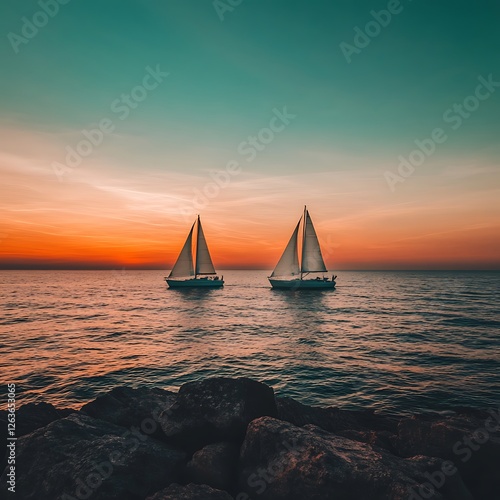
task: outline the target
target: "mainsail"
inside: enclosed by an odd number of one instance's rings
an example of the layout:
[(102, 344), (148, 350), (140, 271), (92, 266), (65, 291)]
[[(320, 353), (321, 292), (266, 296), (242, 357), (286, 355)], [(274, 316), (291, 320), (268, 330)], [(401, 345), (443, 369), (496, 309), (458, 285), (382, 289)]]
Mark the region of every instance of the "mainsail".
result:
[(216, 273), (208, 248), (204, 234), (199, 217), (198, 217), (197, 240), (196, 256), (195, 275), (204, 274), (216, 274)]
[(270, 277), (279, 276), (292, 276), (300, 274), (300, 271), (298, 257), (298, 235), (300, 223), (300, 219), (276, 267)]
[[(305, 207), (303, 216), (299, 221), (276, 267), (270, 277), (283, 276), (291, 276), (300, 275), (302, 280), (302, 273), (328, 272), (322, 256), (318, 238), (308, 211)], [(302, 221), (302, 250), (301, 265), (299, 265), (298, 252), (298, 240), (299, 228)]]
[(305, 209), (305, 222), (302, 251), (302, 265), (301, 272), (305, 273), (312, 272), (327, 272), (327, 270), (322, 255), (317, 235), (308, 211)]
[(194, 223), (189, 233), (185, 243), (171, 272), (168, 278), (180, 277), (193, 276), (194, 274), (192, 254), (192, 236), (195, 224)]

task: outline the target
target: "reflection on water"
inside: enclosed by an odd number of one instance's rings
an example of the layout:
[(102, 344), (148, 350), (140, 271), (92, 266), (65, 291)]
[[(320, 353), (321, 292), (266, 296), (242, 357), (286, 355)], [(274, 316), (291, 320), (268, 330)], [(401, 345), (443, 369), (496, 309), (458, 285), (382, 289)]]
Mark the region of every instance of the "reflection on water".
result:
[(173, 389), (188, 381), (212, 375), (247, 376), (272, 384), (278, 392), (311, 404), (336, 405), (353, 408), (367, 405), (387, 410), (407, 411), (444, 408), (455, 405), (494, 406), (500, 401), (500, 351), (498, 305), (499, 273), (405, 272), (340, 272), (336, 291), (299, 291), (271, 290), (264, 271), (225, 271), (227, 285), (222, 289), (167, 290), (162, 271), (95, 271), (24, 272), (0, 271), (0, 301), (3, 313), (0, 319), (0, 357), (3, 379), (17, 382), (21, 402), (45, 400), (60, 405), (77, 405), (116, 385), (153, 385)]

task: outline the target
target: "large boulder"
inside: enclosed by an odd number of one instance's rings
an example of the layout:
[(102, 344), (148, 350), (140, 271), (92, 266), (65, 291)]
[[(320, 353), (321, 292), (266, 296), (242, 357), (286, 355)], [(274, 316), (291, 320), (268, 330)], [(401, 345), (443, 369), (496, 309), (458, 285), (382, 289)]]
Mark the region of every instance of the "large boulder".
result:
[[(45, 426), (54, 421), (65, 417), (76, 411), (69, 409), (59, 409), (48, 403), (41, 402), (39, 403), (28, 403), (23, 405), (16, 410), (16, 427), (15, 429), (16, 437), (20, 437), (24, 435), (28, 434), (37, 429)], [(0, 413), (0, 424), (3, 430), (7, 430), (7, 424), (8, 412), (3, 409)]]
[(488, 412), (466, 409), (460, 409), (455, 414), (446, 416), (432, 415), (420, 415), (402, 419), (399, 425), (397, 437), (393, 441), (398, 454), (404, 457), (423, 455), (438, 457), (451, 461), (456, 465), (464, 481), (475, 497), (485, 500), (496, 499), (500, 490), (500, 481), (498, 473), (500, 469), (500, 414), (498, 410)]
[(370, 409), (364, 410), (345, 410), (334, 407), (322, 407), (308, 406), (288, 397), (277, 397), (278, 419), (287, 421), (297, 426), (303, 426), (308, 424), (312, 424), (330, 432), (337, 433), (346, 430), (366, 431), (370, 430), (396, 433), (400, 417), (392, 415), (379, 414)]
[(398, 425), (400, 418), (393, 415), (378, 414), (371, 410), (345, 410), (334, 407), (317, 407), (305, 405), (289, 397), (277, 397), (278, 418), (300, 427), (311, 424), (333, 433), (352, 439), (381, 447), (394, 453), (393, 441), (396, 436)]
[[(357, 500), (361, 498), (369, 498), (373, 500), (403, 500), (424, 498), (436, 500), (472, 500), (457, 471), (450, 470), (449, 465), (437, 458), (418, 457), (403, 459), (381, 449), (343, 437), (331, 434), (316, 426), (307, 425), (303, 428), (272, 418), (264, 417), (253, 421), (249, 426), (241, 449), (240, 464), (240, 494), (235, 497), (239, 500), (251, 498), (266, 500), (322, 500), (326, 499), (347, 500)], [(432, 481), (442, 487), (438, 490), (433, 486)]]
[[(179, 479), (187, 458), (183, 452), (142, 434), (132, 434), (129, 430), (79, 413), (75, 413), (63, 419), (58, 420), (18, 440), (16, 452), (16, 498), (24, 500), (71, 500), (90, 497), (94, 500), (142, 500), (148, 495)], [(7, 492), (7, 477), (7, 468), (1, 478), (0, 491)]]
[(83, 406), (80, 411), (92, 417), (100, 419), (113, 424), (122, 426), (129, 429), (134, 428), (138, 429), (143, 433), (160, 439), (164, 436), (159, 421), (159, 415), (173, 405), (176, 399), (175, 393), (157, 388), (141, 388), (135, 389), (127, 387), (117, 387)]
[[(41, 403), (27, 403), (16, 410), (15, 415), (15, 437), (19, 438), (49, 424), (54, 421), (65, 417), (75, 412), (75, 410), (69, 409), (58, 409), (49, 403), (39, 402)], [(2, 450), (0, 453), (0, 471), (3, 470), (6, 464), (8, 454), (3, 454), (6, 449), (8, 425), (8, 412), (5, 410), (0, 411), (1, 442)]]
[(161, 425), (165, 434), (170, 441), (186, 447), (193, 451), (199, 449), (209, 443), (220, 441), (239, 441), (243, 439), (248, 424), (253, 420), (261, 416), (277, 416), (277, 411), (273, 389), (267, 385), (245, 378), (232, 379), (228, 378), (210, 378), (205, 380), (187, 383), (180, 388), (176, 401), (171, 408), (161, 414)]
[(233, 443), (227, 442), (209, 444), (195, 453), (186, 467), (186, 476), (189, 481), (198, 484), (206, 484), (215, 488), (228, 491), (232, 491), (236, 485), (236, 480), (239, 455), (239, 446)]
[(186, 486), (182, 486), (178, 484), (173, 484), (168, 487), (147, 498), (146, 500), (234, 500), (227, 492), (214, 489), (206, 485), (200, 485), (190, 484)]

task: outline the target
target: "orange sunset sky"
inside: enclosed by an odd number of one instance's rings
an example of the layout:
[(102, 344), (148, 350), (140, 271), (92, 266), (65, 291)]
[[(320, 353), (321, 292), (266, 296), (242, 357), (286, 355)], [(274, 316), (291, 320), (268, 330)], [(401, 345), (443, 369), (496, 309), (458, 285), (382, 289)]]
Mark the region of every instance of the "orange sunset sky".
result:
[[(31, 39), (5, 38), (0, 47), (2, 70), (0, 90), (0, 268), (110, 268), (170, 269), (196, 216), (200, 214), (216, 268), (273, 269), (306, 204), (311, 212), (329, 269), (500, 269), (500, 65), (495, 4), (477, 10), (473, 24), (466, 10), (412, 2), (365, 48), (346, 56), (341, 43), (353, 43), (354, 28), (370, 21), (371, 2), (336, 4), (318, 1), (315, 10), (300, 2), (283, 8), (269, 3), (244, 2), (221, 22), (210, 1), (194, 6), (189, 2), (123, 2), (114, 7), (95, 2), (70, 2)], [(23, 33), (23, 18), (34, 13), (19, 4), (6, 6), (0, 24), (3, 33)], [(427, 147), (428, 153), (414, 152), (439, 128), (442, 140)], [(401, 162), (416, 159), (414, 171), (401, 176)]]
[[(49, 134), (29, 134), (24, 131), (3, 129), (4, 147), (0, 160), (2, 176), (1, 199), (1, 244), (0, 265), (5, 268), (168, 268), (173, 264), (196, 214), (200, 212), (215, 264), (220, 268), (272, 268), (279, 257), (306, 202), (318, 232), (329, 269), (498, 269), (500, 244), (498, 192), (491, 187), (498, 179), (498, 174), (492, 166), (457, 161), (453, 168), (436, 163), (436, 171), (414, 174), (391, 193), (383, 176), (383, 164), (377, 169), (325, 171), (288, 174), (256, 174), (243, 168), (212, 198), (193, 200), (212, 180), (209, 168), (196, 175), (150, 170), (147, 176), (96, 160), (68, 173), (60, 180), (46, 162), (57, 153), (57, 144), (51, 144)], [(324, 166), (345, 161), (332, 151), (301, 150), (300, 162)], [(29, 156), (22, 152), (27, 142), (33, 151)], [(201, 161), (194, 152), (190, 157), (193, 162)]]

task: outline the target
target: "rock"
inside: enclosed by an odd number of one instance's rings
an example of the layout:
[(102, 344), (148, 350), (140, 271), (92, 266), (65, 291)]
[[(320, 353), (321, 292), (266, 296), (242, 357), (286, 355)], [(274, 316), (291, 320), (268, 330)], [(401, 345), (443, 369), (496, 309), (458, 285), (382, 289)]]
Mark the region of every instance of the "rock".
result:
[(122, 426), (128, 429), (137, 428), (143, 433), (159, 439), (165, 436), (158, 422), (160, 413), (169, 408), (176, 401), (177, 394), (157, 388), (144, 388), (134, 389), (126, 387), (117, 387), (83, 406), (80, 411), (90, 416), (113, 424)]
[(246, 378), (210, 378), (205, 380), (188, 383), (180, 388), (176, 402), (170, 409), (162, 413), (160, 418), (162, 429), (171, 442), (178, 443), (193, 451), (199, 449), (209, 443), (220, 441), (239, 441), (243, 439), (248, 424), (257, 417), (264, 416), (277, 416), (277, 411), (273, 389), (266, 385)]
[(500, 469), (500, 415), (498, 411), (484, 412), (462, 409), (455, 414), (450, 416), (428, 415), (420, 415), (402, 419), (399, 425), (397, 437), (393, 442), (398, 454), (404, 457), (419, 455), (433, 456), (452, 461), (458, 469), (464, 481), (475, 497), (484, 500), (497, 499), (500, 488), (500, 481), (497, 474)]
[[(119, 387), (83, 406), (81, 412), (61, 410), (44, 403), (23, 405), (17, 412), (16, 433), (20, 437), (16, 443), (16, 498), (23, 500), (74, 500), (78, 498), (93, 500), (152, 500), (196, 498), (234, 500), (265, 499), (346, 500), (364, 498), (375, 500), (495, 500), (500, 489), (500, 413), (460, 409), (446, 414), (428, 414), (405, 418), (372, 412), (310, 407), (288, 398), (275, 398), (272, 388), (250, 379), (214, 378), (183, 385), (178, 394), (158, 389), (135, 389)], [(6, 496), (7, 468), (0, 479), (0, 497)], [(5, 433), (7, 427), (7, 413), (0, 410), (0, 423)]]
[(49, 403), (39, 402), (41, 403), (29, 403), (21, 406), (17, 412), (16, 419), (16, 435), (19, 437), (28, 434), (37, 429), (45, 426), (54, 421), (65, 417), (75, 412), (73, 409), (58, 409)]
[[(249, 426), (241, 449), (240, 462), (240, 487), (242, 491), (236, 498), (257, 498), (264, 500), (321, 500), (326, 499), (347, 500), (365, 498), (373, 500), (402, 500), (426, 498), (436, 500), (473, 500), (457, 472), (445, 475), (442, 471), (443, 461), (437, 458), (417, 457), (406, 459), (394, 456), (385, 450), (329, 433), (321, 428), (311, 425), (302, 428), (266, 416), (253, 421)], [(442, 475), (445, 479), (441, 490), (430, 493), (424, 486), (435, 476), (439, 481)], [(438, 475), (430, 476), (436, 471), (440, 471)], [(422, 493), (426, 496), (416, 496)]]
[(200, 485), (190, 484), (186, 486), (182, 486), (178, 484), (173, 484), (165, 489), (147, 498), (146, 500), (234, 500), (227, 492), (214, 489), (206, 485)]
[(285, 397), (277, 397), (278, 418), (291, 423), (297, 426), (303, 426), (308, 424), (312, 424), (330, 432), (338, 433), (347, 430), (352, 430), (364, 432), (369, 431), (382, 431), (394, 434), (397, 432), (398, 425), (400, 418), (392, 415), (384, 415), (378, 414), (371, 410), (353, 411), (330, 407), (324, 408), (305, 405), (291, 398)]
[(284, 398), (276, 398), (278, 410), (278, 418), (301, 427), (308, 424), (312, 424), (332, 433), (365, 443), (375, 445), (391, 452), (395, 451), (393, 443), (396, 436), (397, 428), (400, 418), (393, 415), (384, 415), (378, 414), (371, 410), (352, 411), (331, 407), (324, 408), (305, 405), (288, 397)]
[[(71, 500), (77, 498), (87, 498), (91, 496), (92, 500), (139, 500), (173, 482), (178, 481), (187, 458), (184, 453), (161, 442), (143, 435), (134, 436), (128, 430), (77, 412), (67, 417), (56, 421), (17, 440), (16, 461), (16, 498), (24, 500)], [(6, 492), (7, 468), (1, 478), (0, 492)]]
[(237, 468), (239, 457), (239, 447), (233, 443), (226, 442), (222, 442), (208, 445), (195, 453), (186, 467), (186, 476), (189, 482), (200, 484), (205, 484), (221, 490), (232, 491), (236, 485)]
[[(56, 420), (63, 418), (75, 412), (75, 410), (69, 409), (58, 409), (51, 404), (42, 402), (40, 403), (28, 403), (18, 408), (15, 414), (15, 437), (21, 437)], [(8, 411), (0, 411), (0, 423), (2, 435), (2, 450), (5, 450), (8, 427)], [(2, 451), (0, 454), (0, 472), (5, 467), (7, 458)]]

